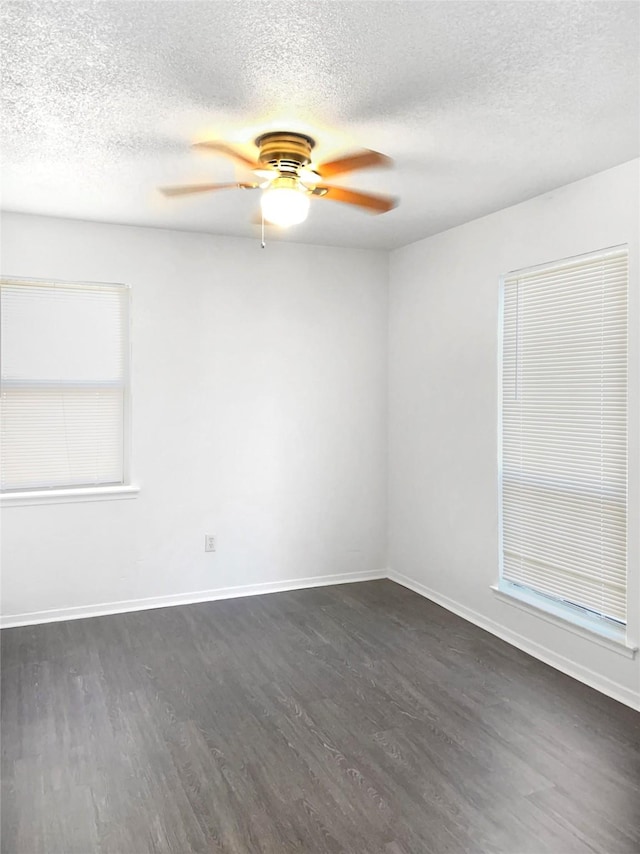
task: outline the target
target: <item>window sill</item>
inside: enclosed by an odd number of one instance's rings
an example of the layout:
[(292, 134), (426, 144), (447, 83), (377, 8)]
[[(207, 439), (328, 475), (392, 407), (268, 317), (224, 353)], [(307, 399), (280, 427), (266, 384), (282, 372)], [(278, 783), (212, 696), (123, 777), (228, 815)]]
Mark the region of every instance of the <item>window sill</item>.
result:
[(500, 585), (492, 585), (491, 590), (498, 599), (581, 637), (628, 658), (634, 658), (637, 648), (627, 640), (625, 628), (611, 625), (598, 617), (580, 613), (579, 609), (553, 601), (532, 591), (525, 590), (503, 581)]
[(114, 500), (123, 500), (137, 498), (141, 487), (134, 485), (119, 485), (117, 486), (89, 487), (66, 489), (55, 489), (6, 493), (0, 494), (0, 507), (36, 505), (62, 503), (75, 503)]

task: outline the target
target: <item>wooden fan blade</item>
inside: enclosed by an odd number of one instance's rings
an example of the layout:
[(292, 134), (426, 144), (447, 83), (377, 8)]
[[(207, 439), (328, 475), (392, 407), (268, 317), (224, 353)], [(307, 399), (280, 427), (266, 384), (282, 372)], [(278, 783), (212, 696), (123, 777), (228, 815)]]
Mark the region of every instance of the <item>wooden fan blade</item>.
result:
[(171, 187), (160, 188), (160, 192), (169, 197), (209, 192), (226, 189), (254, 189), (258, 187), (258, 184), (242, 183), (235, 182), (233, 183), (225, 183), (203, 184), (190, 185)]
[(397, 200), (390, 197), (382, 196), (351, 190), (346, 188), (329, 185), (318, 185), (313, 193), (314, 196), (348, 204), (364, 208), (371, 213), (378, 214), (387, 212), (397, 206)]
[(236, 148), (223, 142), (211, 141), (204, 141), (193, 144), (192, 148), (211, 151), (227, 156), (235, 160), (251, 170), (258, 169), (265, 169), (264, 165), (246, 156), (243, 152)]
[(332, 177), (341, 174), (361, 169), (380, 167), (389, 167), (393, 163), (392, 159), (378, 152), (364, 149), (360, 151), (316, 166), (316, 171), (319, 172), (323, 179)]

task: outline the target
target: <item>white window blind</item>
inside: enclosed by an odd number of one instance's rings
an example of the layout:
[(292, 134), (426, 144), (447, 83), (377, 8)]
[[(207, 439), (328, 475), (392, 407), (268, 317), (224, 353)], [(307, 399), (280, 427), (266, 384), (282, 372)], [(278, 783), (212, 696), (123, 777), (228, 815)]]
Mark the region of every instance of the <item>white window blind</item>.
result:
[(4, 492), (38, 489), (120, 484), (125, 482), (125, 424), (128, 416), (129, 289), (124, 286), (49, 282), (5, 278), (0, 280), (1, 341), (0, 400), (0, 489)]
[(502, 579), (583, 608), (620, 623), (626, 622), (627, 526), (627, 314), (628, 260), (626, 248), (617, 248), (510, 275), (504, 278), (502, 316), (501, 441)]

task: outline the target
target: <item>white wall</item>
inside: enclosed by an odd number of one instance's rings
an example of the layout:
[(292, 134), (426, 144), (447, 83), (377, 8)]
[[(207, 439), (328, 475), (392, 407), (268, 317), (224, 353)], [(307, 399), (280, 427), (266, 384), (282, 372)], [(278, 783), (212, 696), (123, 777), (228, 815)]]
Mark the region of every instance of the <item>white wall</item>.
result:
[(400, 574), (428, 595), (581, 678), (633, 704), (640, 705), (640, 659), (631, 660), (502, 602), (489, 590), (498, 577), (497, 460), (497, 336), (499, 276), (509, 271), (627, 242), (630, 248), (632, 334), (630, 412), (634, 441), (630, 450), (630, 623), (637, 634), (640, 587), (638, 580), (638, 302), (639, 162), (634, 161), (393, 252), (390, 267), (389, 413), (390, 451), (389, 484), (390, 566), (393, 573)]
[[(497, 320), (499, 275), (510, 270), (626, 242), (630, 243), (632, 333), (630, 415), (634, 441), (630, 449), (630, 619), (636, 633), (640, 622), (638, 436), (639, 411), (638, 160), (393, 252), (383, 253), (273, 243), (263, 252), (255, 241), (5, 214), (2, 233), (2, 269), (5, 274), (66, 279), (122, 281), (134, 286), (134, 470), (142, 489), (137, 501), (6, 508), (2, 511), (2, 614), (42, 620), (44, 612), (122, 603), (250, 585), (300, 584), (383, 572), (390, 563), (392, 575), (507, 639), (632, 705), (640, 705), (640, 664), (496, 599), (489, 588), (497, 579)], [(387, 516), (387, 354), (389, 358), (389, 510)], [(204, 533), (217, 534), (218, 552), (203, 552)], [(389, 520), (389, 561), (385, 550)]]
[[(386, 564), (386, 344), (388, 263), (386, 253), (275, 243), (262, 250), (256, 241), (9, 214), (2, 219), (2, 274), (77, 280), (125, 282), (133, 287), (134, 480), (142, 487), (137, 500), (3, 508), (2, 513), (2, 614), (9, 616), (157, 597), (306, 578), (383, 571)], [(204, 553), (204, 533), (218, 535), (217, 553)]]

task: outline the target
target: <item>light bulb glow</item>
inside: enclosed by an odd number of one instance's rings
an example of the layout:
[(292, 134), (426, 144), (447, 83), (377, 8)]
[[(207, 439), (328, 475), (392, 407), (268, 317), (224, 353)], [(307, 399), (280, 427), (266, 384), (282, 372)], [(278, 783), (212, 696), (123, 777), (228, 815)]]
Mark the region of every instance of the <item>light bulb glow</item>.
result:
[(265, 219), (273, 224), (285, 227), (301, 223), (307, 218), (309, 207), (309, 198), (307, 194), (296, 186), (278, 186), (275, 181), (272, 186), (263, 192), (261, 200), (262, 213)]

